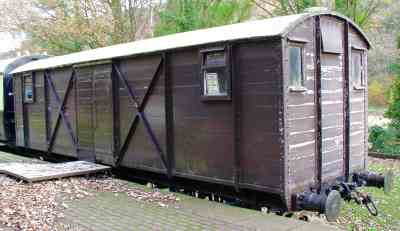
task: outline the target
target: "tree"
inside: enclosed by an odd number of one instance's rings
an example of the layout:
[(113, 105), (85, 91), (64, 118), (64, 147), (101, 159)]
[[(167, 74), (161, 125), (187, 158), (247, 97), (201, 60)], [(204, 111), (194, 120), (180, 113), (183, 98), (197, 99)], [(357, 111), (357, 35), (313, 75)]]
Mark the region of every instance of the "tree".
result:
[(17, 1), (9, 0), (3, 0), (0, 4), (0, 12), (2, 16), (0, 19), (0, 31), (7, 31), (15, 33), (23, 33), (27, 39), (23, 45), (32, 49), (45, 50), (54, 55), (63, 54), (116, 44), (130, 41), (151, 36), (148, 28), (152, 20), (148, 18), (154, 16), (149, 12), (152, 12), (155, 6), (151, 0), (21, 0)]
[[(399, 138), (400, 136), (400, 73), (397, 73), (397, 76), (393, 82), (393, 83), (390, 90), (389, 101), (389, 105), (387, 110), (385, 113), (385, 117), (389, 118), (393, 121), (391, 121), (391, 126), (395, 128), (397, 130), (398, 136)], [(398, 44), (398, 49), (400, 49), (400, 44)]]
[(159, 36), (198, 29), (235, 23), (243, 21), (250, 18), (253, 6), (252, 1), (248, 0), (169, 0), (166, 4), (165, 8), (160, 11), (159, 16), (159, 21), (155, 28), (155, 35)]
[(374, 14), (376, 14), (380, 8), (389, 2), (388, 0), (255, 0), (255, 2), (268, 16), (283, 15), (303, 13), (305, 9), (313, 7), (327, 7), (327, 8), (341, 13), (352, 19), (356, 23), (360, 26), (364, 28), (368, 27), (372, 21)]

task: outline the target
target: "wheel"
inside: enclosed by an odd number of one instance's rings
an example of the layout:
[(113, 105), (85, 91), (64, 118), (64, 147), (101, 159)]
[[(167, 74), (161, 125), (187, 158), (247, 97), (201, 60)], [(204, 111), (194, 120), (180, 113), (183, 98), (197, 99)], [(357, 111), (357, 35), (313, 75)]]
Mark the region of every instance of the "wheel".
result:
[(339, 216), (342, 204), (342, 200), (341, 196), (339, 192), (335, 190), (332, 190), (328, 195), (326, 200), (325, 205), (324, 213), (326, 217), (327, 221), (332, 222), (336, 220)]

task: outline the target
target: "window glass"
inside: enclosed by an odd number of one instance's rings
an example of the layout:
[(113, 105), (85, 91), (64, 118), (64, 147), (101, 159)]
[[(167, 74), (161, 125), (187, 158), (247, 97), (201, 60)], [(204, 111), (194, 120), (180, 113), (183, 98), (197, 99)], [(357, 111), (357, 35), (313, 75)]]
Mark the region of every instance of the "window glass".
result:
[(211, 51), (202, 51), (202, 78), (203, 90), (202, 94), (205, 98), (206, 101), (208, 96), (210, 100), (216, 99), (219, 100), (230, 100), (230, 89), (231, 81), (229, 71), (229, 66), (227, 63), (227, 55), (226, 50)]
[(361, 52), (355, 51), (353, 51), (352, 54), (352, 81), (353, 85), (359, 85), (359, 86), (363, 85), (362, 74), (362, 56)]
[(211, 53), (207, 53), (206, 56), (205, 65), (208, 66), (224, 66), (225, 64), (225, 52), (209, 52)]
[(321, 18), (321, 25), (320, 25), (322, 40), (322, 52), (326, 53), (337, 54), (343, 53), (344, 49), (343, 48), (343, 43), (340, 35), (343, 33), (342, 25), (338, 24), (337, 20), (330, 19), (326, 18)]
[(290, 86), (302, 86), (303, 84), (303, 80), (302, 61), (302, 47), (293, 46), (289, 48), (289, 56), (290, 76)]
[(204, 95), (209, 96), (227, 96), (228, 94), (228, 82), (223, 70), (218, 70), (216, 71), (205, 71), (204, 74)]
[(33, 79), (32, 75), (24, 75), (24, 102), (27, 103), (32, 103), (34, 100), (33, 83)]

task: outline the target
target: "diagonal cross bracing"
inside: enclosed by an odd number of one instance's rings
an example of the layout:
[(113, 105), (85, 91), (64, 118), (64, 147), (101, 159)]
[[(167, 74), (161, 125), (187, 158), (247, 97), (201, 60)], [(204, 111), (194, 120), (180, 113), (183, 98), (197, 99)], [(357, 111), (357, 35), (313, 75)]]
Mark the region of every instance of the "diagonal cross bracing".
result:
[(74, 133), (70, 122), (66, 116), (65, 113), (65, 106), (70, 92), (72, 88), (73, 82), (74, 77), (75, 79), (75, 70), (73, 70), (70, 77), (68, 81), (67, 87), (63, 99), (58, 94), (53, 82), (50, 74), (48, 70), (45, 73), (45, 78), (50, 90), (54, 96), (54, 98), (59, 107), (58, 110), (57, 114), (57, 118), (54, 129), (52, 130), (51, 130), (48, 142), (47, 152), (51, 152), (54, 145), (55, 140), (57, 132), (58, 132), (61, 120), (63, 124), (67, 130), (72, 143), (77, 151), (77, 139)]
[(117, 76), (122, 82), (124, 86), (127, 90), (130, 97), (128, 97), (137, 110), (136, 114), (135, 114), (134, 118), (129, 127), (128, 133), (123, 144), (116, 161), (116, 165), (119, 166), (124, 157), (128, 147), (131, 139), (135, 133), (139, 120), (142, 120), (147, 132), (150, 137), (153, 144), (157, 150), (157, 152), (165, 168), (169, 171), (169, 166), (164, 156), (163, 151), (149, 122), (144, 111), (149, 98), (159, 77), (163, 61), (163, 59), (161, 58), (156, 71), (154, 74), (148, 89), (143, 99), (141, 105), (138, 101), (135, 93), (133, 89), (129, 85), (124, 75), (122, 74), (117, 65), (113, 64), (113, 67)]

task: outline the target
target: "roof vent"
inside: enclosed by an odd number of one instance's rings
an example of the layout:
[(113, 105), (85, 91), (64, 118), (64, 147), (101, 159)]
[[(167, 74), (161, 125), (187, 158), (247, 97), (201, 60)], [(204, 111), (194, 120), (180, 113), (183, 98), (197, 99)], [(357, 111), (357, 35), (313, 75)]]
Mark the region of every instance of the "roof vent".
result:
[(314, 13), (329, 12), (330, 10), (330, 9), (326, 7), (309, 7), (311, 8), (307, 8), (303, 11), (306, 13)]

